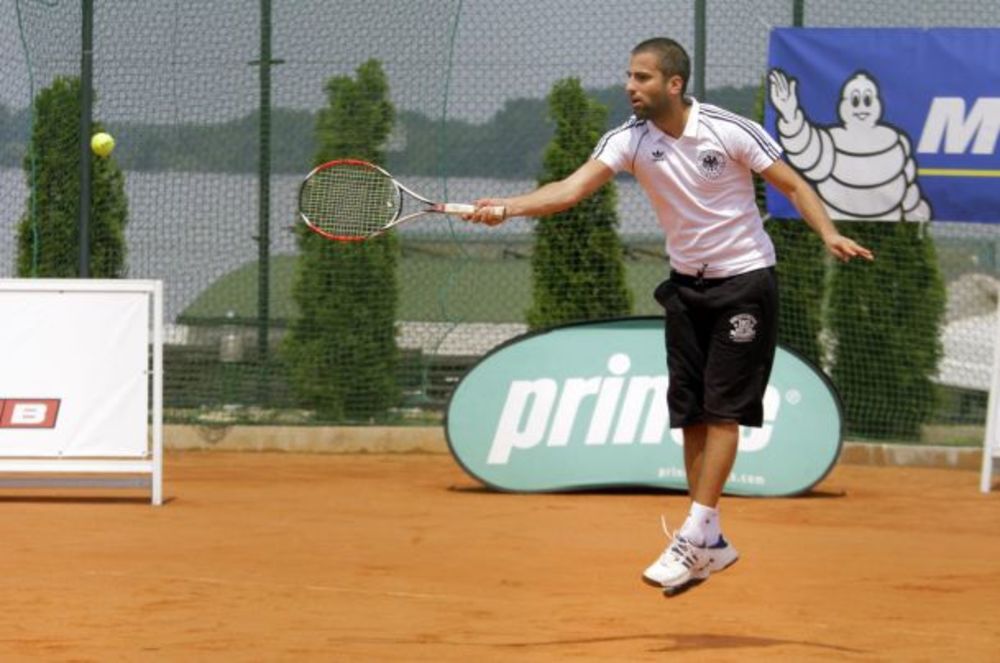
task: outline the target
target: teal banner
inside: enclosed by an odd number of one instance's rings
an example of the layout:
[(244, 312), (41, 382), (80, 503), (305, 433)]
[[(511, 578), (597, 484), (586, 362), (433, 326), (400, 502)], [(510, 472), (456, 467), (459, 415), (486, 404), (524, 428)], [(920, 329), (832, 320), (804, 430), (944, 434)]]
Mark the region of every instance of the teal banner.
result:
[[(681, 430), (669, 429), (663, 322), (661, 318), (632, 318), (570, 325), (524, 335), (494, 350), (469, 371), (454, 391), (447, 410), (446, 433), (453, 456), (468, 473), (489, 486), (507, 491), (551, 491), (621, 486), (641, 486), (686, 489)], [(764, 425), (760, 428), (741, 428), (740, 452), (724, 491), (730, 495), (783, 496), (805, 492), (821, 480), (835, 464), (842, 445), (842, 415), (837, 395), (824, 375), (794, 353), (779, 346), (764, 403)]]

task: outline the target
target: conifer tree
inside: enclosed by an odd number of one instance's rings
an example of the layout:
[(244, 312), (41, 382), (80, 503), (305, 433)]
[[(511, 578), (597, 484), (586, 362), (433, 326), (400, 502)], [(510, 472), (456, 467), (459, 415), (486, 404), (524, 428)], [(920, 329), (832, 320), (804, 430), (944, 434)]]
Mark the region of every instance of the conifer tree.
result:
[[(73, 77), (58, 77), (50, 86), (39, 92), (35, 100), (33, 129), (28, 151), (23, 160), (29, 191), (26, 209), (19, 222), (17, 232), (17, 274), (23, 277), (73, 278), (79, 276), (80, 146), (80, 79)], [(116, 278), (124, 275), (126, 250), (124, 232), (128, 215), (123, 174), (113, 156), (102, 158), (88, 152), (92, 169), (91, 205), (89, 218), (90, 276), (97, 278)], [(104, 129), (99, 122), (94, 122), (87, 139)]]
[[(538, 328), (576, 321), (622, 316), (631, 313), (632, 297), (626, 283), (622, 246), (617, 231), (616, 188), (613, 180), (572, 208), (538, 220), (535, 230), (535, 248), (532, 256), (533, 304), (526, 316), (530, 328)], [(556, 83), (548, 98), (550, 118), (555, 125), (555, 133), (545, 153), (539, 185), (563, 179), (587, 159), (602, 134), (606, 115), (604, 107), (588, 98), (577, 79), (569, 78)]]
[[(396, 275), (399, 242), (392, 232), (364, 242), (334, 243), (300, 227), (298, 241), (300, 251), (293, 294), (300, 316), (293, 322), (284, 346), (295, 391), (305, 406), (315, 409), (321, 419), (333, 421), (365, 421), (382, 417), (398, 402), (399, 390), (396, 379), (397, 352), (395, 330), (398, 290)], [(342, 76), (331, 78), (326, 85), (328, 105), (319, 112), (316, 128), (319, 146), (314, 165), (339, 158), (353, 158), (380, 164), (385, 162), (384, 147), (394, 124), (395, 110), (389, 99), (389, 84), (379, 61), (370, 60), (357, 68), (355, 77)]]

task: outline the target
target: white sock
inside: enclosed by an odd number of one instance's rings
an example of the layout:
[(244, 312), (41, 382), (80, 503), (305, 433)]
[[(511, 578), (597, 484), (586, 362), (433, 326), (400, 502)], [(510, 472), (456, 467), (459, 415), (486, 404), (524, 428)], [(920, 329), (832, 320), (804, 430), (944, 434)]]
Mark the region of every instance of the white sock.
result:
[(696, 502), (692, 502), (689, 514), (679, 532), (682, 536), (698, 546), (709, 546), (715, 544), (721, 535), (718, 509), (706, 506)]

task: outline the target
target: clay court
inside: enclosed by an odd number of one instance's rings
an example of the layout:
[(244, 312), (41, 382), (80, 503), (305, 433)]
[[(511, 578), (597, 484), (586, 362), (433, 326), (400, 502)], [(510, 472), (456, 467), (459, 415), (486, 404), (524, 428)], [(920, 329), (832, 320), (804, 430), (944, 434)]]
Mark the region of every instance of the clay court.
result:
[(640, 572), (665, 543), (657, 521), (661, 511), (676, 521), (687, 510), (684, 495), (648, 492), (522, 495), (484, 490), (444, 454), (342, 455), (268, 453), (176, 452), (166, 457), (166, 506), (152, 508), (140, 492), (4, 489), (0, 494), (4, 534), (0, 585), (8, 615), (0, 624), (0, 659), (87, 661), (132, 660), (481, 660), (814, 660), (997, 661), (1000, 643), (1000, 494), (979, 494), (974, 471), (840, 466), (809, 495), (792, 499), (729, 499), (724, 506), (725, 529), (744, 556), (733, 568), (670, 600), (638, 581)]

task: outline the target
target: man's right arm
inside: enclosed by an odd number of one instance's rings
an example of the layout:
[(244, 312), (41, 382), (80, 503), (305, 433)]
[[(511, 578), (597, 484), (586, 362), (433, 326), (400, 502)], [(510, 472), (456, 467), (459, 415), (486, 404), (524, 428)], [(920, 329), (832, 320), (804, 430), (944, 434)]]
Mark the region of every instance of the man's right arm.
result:
[[(586, 162), (572, 174), (562, 180), (547, 184), (529, 193), (509, 198), (484, 198), (475, 201), (477, 212), (464, 218), (470, 221), (492, 225), (497, 225), (507, 218), (518, 216), (536, 217), (550, 215), (571, 207), (590, 195), (613, 178), (615, 174), (611, 167), (596, 159), (591, 159)], [(505, 210), (504, 219), (491, 215), (486, 207), (502, 206)]]

